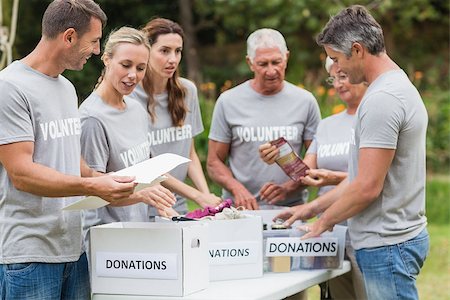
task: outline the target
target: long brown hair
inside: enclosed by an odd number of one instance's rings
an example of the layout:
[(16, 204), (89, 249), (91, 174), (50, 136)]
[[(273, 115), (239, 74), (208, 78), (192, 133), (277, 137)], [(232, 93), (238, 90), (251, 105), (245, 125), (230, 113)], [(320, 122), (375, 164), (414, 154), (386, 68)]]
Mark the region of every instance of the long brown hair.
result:
[[(167, 84), (168, 98), (168, 108), (172, 121), (175, 126), (182, 126), (187, 113), (187, 108), (184, 100), (186, 95), (186, 88), (180, 83), (178, 67), (173, 76), (169, 79)], [(184, 33), (179, 24), (168, 19), (162, 18), (154, 18), (148, 22), (142, 30), (148, 39), (150, 44), (153, 45), (157, 40), (160, 35), (169, 34), (173, 33), (180, 35), (183, 40), (184, 38)], [(145, 91), (148, 97), (148, 103), (147, 108), (153, 124), (155, 122), (156, 118), (155, 108), (156, 104), (154, 97), (153, 82), (151, 66), (148, 66), (145, 76), (142, 82)]]

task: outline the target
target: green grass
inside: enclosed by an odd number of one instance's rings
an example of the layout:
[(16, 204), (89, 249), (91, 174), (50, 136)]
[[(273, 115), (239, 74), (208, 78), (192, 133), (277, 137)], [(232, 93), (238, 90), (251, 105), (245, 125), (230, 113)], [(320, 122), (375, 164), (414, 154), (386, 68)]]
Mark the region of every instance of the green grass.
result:
[(450, 225), (431, 224), (427, 227), (430, 235), (430, 253), (419, 275), (417, 282), (419, 293), (419, 298), (422, 300), (446, 300), (450, 299), (450, 249), (449, 245), (450, 237)]
[(426, 196), (426, 213), (429, 223), (436, 224), (450, 224), (450, 176), (438, 175), (427, 175)]
[[(426, 213), (428, 220), (428, 229), (430, 236), (430, 252), (417, 280), (417, 285), (419, 293), (419, 299), (424, 300), (446, 300), (450, 299), (450, 205), (450, 176), (446, 175), (430, 175), (427, 176), (426, 197)], [(313, 287), (308, 290), (308, 300), (320, 300), (320, 291), (318, 287)]]
[[(450, 225), (430, 224), (428, 228), (430, 236), (430, 253), (417, 279), (417, 285), (419, 293), (419, 299), (424, 300), (446, 300), (450, 299), (450, 248), (449, 250)], [(320, 290), (318, 285), (308, 289), (308, 300), (320, 300)]]

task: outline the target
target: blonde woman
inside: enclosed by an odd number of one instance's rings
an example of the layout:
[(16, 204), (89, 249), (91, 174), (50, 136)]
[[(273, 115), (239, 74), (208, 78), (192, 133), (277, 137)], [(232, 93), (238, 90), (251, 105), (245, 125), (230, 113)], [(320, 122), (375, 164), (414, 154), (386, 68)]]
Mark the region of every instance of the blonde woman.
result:
[[(110, 34), (106, 42), (102, 60), (105, 66), (96, 88), (80, 107), (82, 133), (81, 138), (82, 155), (89, 166), (99, 172), (105, 173), (112, 172), (128, 167), (150, 158), (150, 148), (147, 131), (147, 114), (140, 104), (127, 97), (141, 80), (144, 76), (148, 61), (150, 47), (147, 40), (139, 30), (127, 27), (123, 27)], [(109, 206), (85, 212), (83, 225), (86, 242), (88, 242), (88, 230), (91, 226), (105, 223), (123, 221), (148, 221), (148, 204), (161, 211), (170, 208), (175, 202), (175, 197), (170, 191), (160, 185), (156, 185), (136, 192), (127, 199), (116, 202), (117, 206)]]

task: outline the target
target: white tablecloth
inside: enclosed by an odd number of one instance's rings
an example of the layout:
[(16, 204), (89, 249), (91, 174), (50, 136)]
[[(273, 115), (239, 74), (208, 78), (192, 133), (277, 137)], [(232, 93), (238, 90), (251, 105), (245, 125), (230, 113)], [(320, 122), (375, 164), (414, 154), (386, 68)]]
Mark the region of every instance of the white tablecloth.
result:
[(94, 294), (92, 300), (175, 300), (179, 299), (200, 300), (270, 300), (281, 299), (294, 294), (332, 278), (339, 276), (351, 270), (349, 261), (344, 261), (342, 269), (328, 270), (300, 271), (294, 271), (286, 273), (264, 273), (264, 276), (260, 278), (222, 281), (211, 282), (207, 289), (183, 297), (163, 296), (143, 296), (121, 295), (116, 295)]

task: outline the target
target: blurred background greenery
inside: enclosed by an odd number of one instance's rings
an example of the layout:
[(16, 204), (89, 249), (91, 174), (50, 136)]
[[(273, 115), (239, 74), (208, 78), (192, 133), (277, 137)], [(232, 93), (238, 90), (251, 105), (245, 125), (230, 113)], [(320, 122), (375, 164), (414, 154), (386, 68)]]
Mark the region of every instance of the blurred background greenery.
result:
[[(212, 104), (220, 92), (236, 85), (249, 78), (251, 74), (245, 62), (246, 38), (253, 30), (263, 27), (276, 28), (285, 35), (290, 52), (287, 79), (313, 92), (319, 103), (323, 118), (340, 108), (340, 102), (333, 89), (329, 89), (323, 82), (327, 75), (323, 67), (324, 51), (316, 45), (314, 38), (328, 20), (329, 16), (356, 1), (340, 0), (329, 1), (311, 0), (175, 0), (170, 1), (150, 0), (98, 0), (109, 19), (104, 32), (105, 37), (112, 29), (125, 25), (141, 27), (152, 17), (159, 16), (173, 19), (181, 24), (186, 33), (181, 70), (182, 75), (196, 82), (201, 96), (205, 128), (209, 128)], [(357, 2), (369, 8), (384, 30), (388, 53), (407, 73), (422, 95), (428, 110), (430, 119), (427, 143), (428, 173), (449, 174), (450, 168), (449, 38), (449, 0), (413, 0), (403, 1), (381, 0), (361, 0)], [(37, 43), (40, 37), (40, 24), (43, 13), (50, 0), (20, 0), (18, 12), (17, 33), (13, 50), (13, 58), (18, 59), (26, 55)], [(100, 57), (92, 57), (82, 72), (67, 71), (65, 75), (75, 84), (81, 101), (90, 93), (101, 71), (102, 66)], [(3, 25), (9, 26), (13, 0), (2, 0)], [(207, 150), (207, 131), (197, 141), (202, 158)]]
[[(410, 0), (404, 1), (382, 0), (361, 0), (357, 2), (345, 0), (190, 0), (96, 0), (105, 11), (109, 19), (104, 32), (105, 37), (112, 29), (125, 25), (141, 28), (151, 17), (158, 16), (173, 19), (183, 27), (186, 33), (181, 70), (182, 75), (194, 81), (199, 90), (205, 132), (195, 139), (200, 158), (204, 163), (207, 151), (207, 139), (212, 112), (216, 98), (221, 92), (238, 84), (252, 76), (245, 62), (246, 38), (254, 30), (263, 27), (276, 28), (285, 35), (290, 52), (287, 79), (291, 82), (310, 90), (317, 98), (323, 118), (344, 108), (333, 90), (323, 84), (327, 75), (323, 67), (325, 52), (315, 44), (314, 38), (331, 16), (344, 7), (356, 3), (366, 6), (383, 27), (388, 53), (407, 73), (421, 94), (429, 114), (429, 122), (427, 140), (427, 215), (430, 223), (431, 241), (431, 254), (419, 279), (420, 299), (450, 299), (449, 240), (450, 206), (450, 171), (449, 26), (449, 0)], [(50, 0), (19, 0), (17, 34), (13, 50), (13, 59), (20, 59), (32, 50), (39, 40), (42, 15)], [(90, 59), (82, 72), (64, 72), (78, 90), (80, 104), (92, 90), (101, 71), (102, 65), (99, 56)], [(0, 0), (3, 16), (0, 20), (1, 26), (10, 26), (13, 0)], [(210, 182), (211, 190), (219, 194), (221, 188)], [(6, 31), (0, 29), (0, 39), (5, 37)]]

